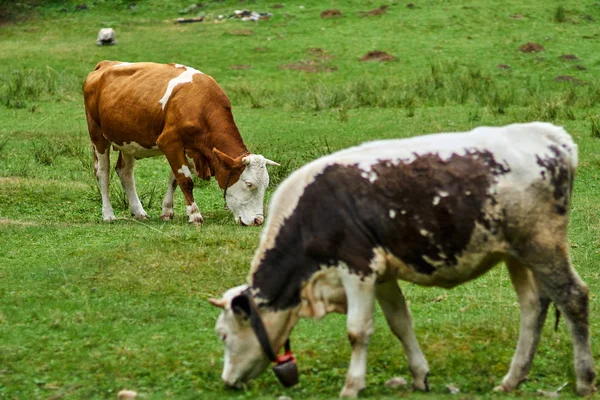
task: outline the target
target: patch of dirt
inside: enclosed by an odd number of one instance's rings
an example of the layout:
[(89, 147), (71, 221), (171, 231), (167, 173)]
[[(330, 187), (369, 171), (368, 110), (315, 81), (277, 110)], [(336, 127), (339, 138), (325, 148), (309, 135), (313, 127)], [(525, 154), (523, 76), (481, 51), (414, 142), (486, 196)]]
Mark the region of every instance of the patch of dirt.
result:
[(277, 9), (283, 8), (285, 6), (282, 4), (276, 4), (272, 6), (272, 8)]
[(509, 65), (505, 64), (498, 64), (497, 67), (499, 69), (511, 69), (511, 67)]
[(329, 59), (334, 58), (327, 51), (321, 48), (309, 48), (307, 51), (309, 55), (310, 55), (317, 58), (325, 60), (325, 59)]
[(267, 48), (263, 47), (256, 47), (252, 49), (256, 52), (268, 52), (269, 50)]
[(581, 65), (575, 65), (575, 69), (583, 71), (588, 69), (585, 66)]
[(588, 83), (580, 80), (578, 78), (568, 75), (559, 75), (561, 76), (556, 76), (553, 81), (560, 82), (570, 82), (577, 86), (588, 85)]
[(228, 66), (228, 69), (237, 70), (244, 70), (251, 69), (252, 67), (252, 65), (232, 65)]
[(406, 7), (410, 9), (414, 9), (415, 8), (415, 4), (413, 3), (408, 3)]
[(327, 10), (324, 10), (320, 15), (321, 18), (336, 18), (343, 17), (343, 15), (339, 9), (331, 9)]
[(370, 16), (378, 16), (386, 13), (386, 11), (389, 6), (385, 5), (383, 5), (378, 8), (368, 11), (360, 11), (358, 12), (361, 16), (365, 17)]
[(510, 18), (518, 20), (521, 20), (525, 18), (526, 17), (522, 14), (516, 13), (518, 14), (514, 14), (510, 16)]
[(329, 72), (336, 71), (338, 68), (335, 66), (331, 66), (327, 65), (321, 61), (317, 60), (302, 60), (293, 63), (287, 64), (283, 64), (278, 67), (280, 69), (284, 69), (297, 70), (314, 73), (323, 72)]
[(541, 44), (532, 42), (528, 42), (528, 43), (522, 45), (519, 47), (519, 51), (528, 53), (535, 52), (540, 52), (545, 51), (545, 49)]
[(228, 33), (232, 35), (239, 36), (251, 36), (255, 34), (255, 33), (253, 30), (249, 29), (240, 29), (236, 30), (230, 31)]
[(564, 54), (559, 57), (562, 60), (567, 61), (580, 60), (578, 57), (573, 54)]
[(360, 61), (370, 61), (385, 62), (394, 61), (398, 58), (394, 56), (382, 51), (376, 50), (366, 53), (362, 58), (361, 56)]

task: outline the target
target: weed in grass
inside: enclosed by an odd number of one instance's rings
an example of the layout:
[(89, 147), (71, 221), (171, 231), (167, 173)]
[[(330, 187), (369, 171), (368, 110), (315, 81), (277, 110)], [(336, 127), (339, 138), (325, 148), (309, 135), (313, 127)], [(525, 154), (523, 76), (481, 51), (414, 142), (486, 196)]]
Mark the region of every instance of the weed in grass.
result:
[(9, 138), (5, 138), (0, 140), (0, 156), (2, 155), (3, 151), (6, 147), (9, 141)]
[(557, 7), (554, 14), (554, 21), (558, 23), (561, 23), (566, 22), (567, 18), (566, 17), (566, 12), (565, 8), (561, 5)]
[(588, 117), (590, 121), (591, 129), (591, 136), (594, 138), (600, 138), (600, 117), (597, 115), (589, 115)]

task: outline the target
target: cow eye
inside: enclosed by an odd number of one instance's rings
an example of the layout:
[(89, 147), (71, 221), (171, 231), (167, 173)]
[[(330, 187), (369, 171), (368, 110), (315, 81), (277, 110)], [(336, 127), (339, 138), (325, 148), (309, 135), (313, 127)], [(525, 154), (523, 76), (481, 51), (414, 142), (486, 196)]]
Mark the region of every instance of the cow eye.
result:
[(223, 334), (221, 338), (222, 341), (225, 342), (227, 338), (227, 334)]
[(253, 188), (253, 186), (252, 182), (246, 181), (245, 183), (248, 188), (251, 189)]

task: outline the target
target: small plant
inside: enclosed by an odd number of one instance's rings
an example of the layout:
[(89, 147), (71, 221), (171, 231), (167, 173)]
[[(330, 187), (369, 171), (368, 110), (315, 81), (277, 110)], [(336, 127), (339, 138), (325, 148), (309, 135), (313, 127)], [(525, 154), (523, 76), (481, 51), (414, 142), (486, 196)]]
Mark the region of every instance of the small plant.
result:
[(564, 7), (562, 6), (558, 6), (555, 11), (554, 17), (554, 21), (558, 23), (562, 23), (566, 21), (566, 11)]
[(590, 115), (589, 117), (591, 125), (591, 136), (595, 138), (600, 138), (600, 117), (597, 115)]
[(0, 155), (1, 155), (7, 144), (9, 140), (7, 137), (6, 139), (0, 140)]

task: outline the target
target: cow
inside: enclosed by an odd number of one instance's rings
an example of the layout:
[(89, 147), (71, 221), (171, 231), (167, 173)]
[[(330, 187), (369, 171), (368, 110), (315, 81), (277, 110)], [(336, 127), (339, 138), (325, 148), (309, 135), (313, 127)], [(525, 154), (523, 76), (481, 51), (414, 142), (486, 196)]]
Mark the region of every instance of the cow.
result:
[(203, 218), (193, 196), (192, 172), (202, 179), (207, 180), (214, 176), (223, 191), (227, 207), (233, 212), (236, 222), (242, 225), (261, 225), (264, 219), (263, 210), (264, 194), (269, 182), (266, 165), (280, 165), (260, 155), (251, 154), (244, 143), (233, 118), (229, 99), (213, 78), (193, 68), (178, 64), (137, 63), (101, 61), (87, 77), (83, 88), (88, 129), (93, 146), (94, 168), (102, 196), (102, 216), (104, 221), (116, 220), (109, 198), (110, 145), (119, 152), (116, 170), (128, 199), (132, 215), (141, 220), (148, 218), (136, 193), (133, 170), (136, 159), (165, 155), (171, 167), (167, 190), (162, 205), (161, 219), (167, 221), (173, 218), (173, 194), (178, 184), (184, 195), (189, 223), (203, 223)]
[(348, 336), (352, 352), (342, 397), (355, 397), (364, 388), (368, 341), (374, 330), (375, 298), (379, 303), (391, 330), (404, 346), (415, 389), (428, 390), (429, 367), (413, 331), (410, 311), (397, 281), (402, 279), (419, 285), (451, 288), (480, 276), (502, 261), (506, 263), (520, 306), (521, 324), (517, 348), (509, 370), (497, 389), (509, 393), (527, 378), (551, 301), (565, 317), (573, 340), (577, 393), (585, 396), (595, 391), (595, 377), (588, 325), (588, 289), (571, 265), (567, 235), (567, 225), (578, 154), (576, 145), (564, 129), (548, 123), (537, 122), (496, 127), (479, 127), (469, 132), (427, 135), (406, 139), (374, 141), (328, 155), (308, 164), (291, 174), (276, 190), (269, 205), (269, 215), (252, 262), (247, 283), (227, 291), (222, 298), (209, 300), (222, 310), (215, 328), (226, 349), (222, 378), (228, 386), (239, 387), (262, 372), (272, 360), (280, 364), (277, 354), (285, 343), (288, 350), (290, 332), (301, 317), (320, 318), (331, 312), (346, 313)]

